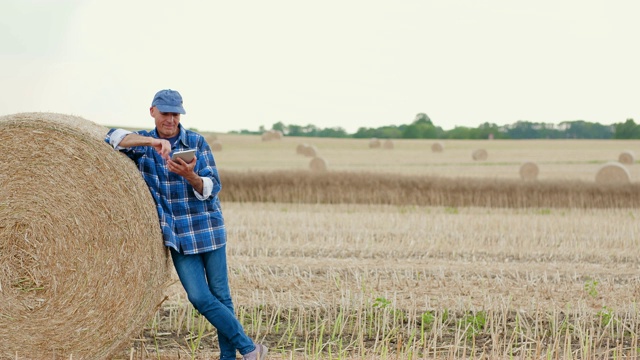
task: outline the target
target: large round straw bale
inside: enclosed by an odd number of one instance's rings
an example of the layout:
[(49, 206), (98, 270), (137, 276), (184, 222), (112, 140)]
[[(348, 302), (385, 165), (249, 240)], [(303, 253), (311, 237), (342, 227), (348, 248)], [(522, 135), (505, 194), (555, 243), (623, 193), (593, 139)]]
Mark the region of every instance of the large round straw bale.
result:
[(487, 159), (488, 158), (488, 154), (486, 150), (484, 149), (477, 149), (472, 152), (472, 156), (473, 160), (479, 161), (483, 161)]
[(387, 139), (383, 141), (382, 147), (385, 149), (392, 149), (394, 148), (394, 144), (392, 140), (391, 139)]
[(436, 142), (432, 144), (431, 147), (432, 152), (442, 152), (444, 149), (444, 145), (440, 142)]
[(523, 163), (520, 168), (519, 173), (522, 180), (537, 180), (538, 175), (539, 173), (539, 169), (536, 163), (528, 161)]
[(634, 153), (631, 151), (623, 151), (619, 156), (618, 161), (623, 164), (627, 165), (631, 165), (634, 163), (635, 159)]
[(629, 172), (627, 168), (621, 164), (617, 162), (609, 162), (601, 167), (596, 174), (596, 178), (595, 179), (596, 183), (607, 184), (626, 183), (630, 183), (630, 176)]
[(379, 139), (375, 138), (371, 138), (369, 142), (369, 148), (380, 148), (381, 146), (381, 141)]
[(222, 145), (220, 141), (216, 140), (210, 143), (210, 147), (212, 151), (217, 152), (222, 151)]
[(327, 163), (323, 158), (319, 157), (313, 157), (313, 158), (310, 162), (310, 168), (312, 171), (316, 171), (320, 172), (328, 170), (327, 169)]
[(104, 142), (105, 128), (79, 117), (47, 113), (23, 113), (0, 117), (0, 212), (0, 340), (0, 359), (110, 359), (131, 343), (131, 338), (139, 333), (161, 303), (165, 284), (170, 278), (169, 263), (162, 241), (155, 204), (134, 163)]

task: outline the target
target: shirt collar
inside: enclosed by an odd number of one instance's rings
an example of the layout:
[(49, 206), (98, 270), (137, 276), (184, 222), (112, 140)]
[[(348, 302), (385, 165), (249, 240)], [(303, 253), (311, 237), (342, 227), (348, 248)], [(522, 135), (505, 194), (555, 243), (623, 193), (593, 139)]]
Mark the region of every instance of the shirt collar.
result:
[[(179, 135), (178, 141), (179, 141), (186, 147), (188, 147), (186, 129), (180, 124), (178, 124), (180, 130)], [(157, 128), (154, 128), (150, 133), (153, 137), (158, 138), (159, 138), (159, 136), (157, 132)]]

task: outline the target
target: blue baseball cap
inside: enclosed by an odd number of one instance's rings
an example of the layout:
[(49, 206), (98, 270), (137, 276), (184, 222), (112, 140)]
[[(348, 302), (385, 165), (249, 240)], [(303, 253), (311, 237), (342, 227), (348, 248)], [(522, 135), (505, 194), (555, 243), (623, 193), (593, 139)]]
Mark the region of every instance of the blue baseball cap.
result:
[(168, 89), (157, 91), (154, 97), (152, 103), (152, 107), (154, 106), (160, 111), (166, 113), (172, 113), (187, 114), (183, 106), (183, 101), (182, 97), (178, 91)]

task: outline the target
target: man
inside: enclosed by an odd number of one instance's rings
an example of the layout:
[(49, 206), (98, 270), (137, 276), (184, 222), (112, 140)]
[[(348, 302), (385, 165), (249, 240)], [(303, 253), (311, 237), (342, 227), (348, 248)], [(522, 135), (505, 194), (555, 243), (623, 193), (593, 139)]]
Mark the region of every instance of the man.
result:
[[(131, 132), (121, 129), (111, 129), (104, 140), (124, 153), (135, 162), (148, 186), (156, 204), (165, 245), (169, 248), (176, 271), (191, 303), (217, 330), (221, 360), (235, 360), (237, 350), (248, 360), (263, 360), (268, 350), (266, 346), (254, 343), (245, 333), (235, 314), (229, 288), (226, 254), (226, 232), (218, 195), (222, 188), (212, 152), (204, 137), (197, 133), (186, 129), (180, 124), (181, 116), (185, 114), (182, 97), (177, 91), (168, 89), (158, 91), (154, 96), (149, 113), (155, 120), (155, 130)], [(197, 156), (188, 163), (181, 159), (171, 160), (170, 153), (195, 148)]]

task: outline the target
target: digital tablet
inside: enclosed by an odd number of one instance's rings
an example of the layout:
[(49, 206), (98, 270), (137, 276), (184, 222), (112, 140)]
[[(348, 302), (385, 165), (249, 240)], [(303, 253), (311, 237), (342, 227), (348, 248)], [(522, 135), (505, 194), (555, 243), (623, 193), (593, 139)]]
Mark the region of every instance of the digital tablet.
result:
[(189, 163), (194, 159), (196, 150), (195, 149), (191, 149), (191, 150), (178, 151), (174, 152), (171, 158), (173, 161), (177, 161), (178, 158), (180, 158), (186, 162), (187, 163)]

